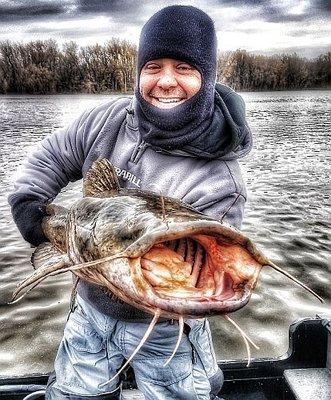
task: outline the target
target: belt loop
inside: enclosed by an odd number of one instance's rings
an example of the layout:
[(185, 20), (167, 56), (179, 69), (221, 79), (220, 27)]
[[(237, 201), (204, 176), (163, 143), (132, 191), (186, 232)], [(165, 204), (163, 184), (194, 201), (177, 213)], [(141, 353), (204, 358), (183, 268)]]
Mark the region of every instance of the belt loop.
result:
[(70, 314), (74, 312), (77, 307), (76, 299), (77, 295), (77, 288), (79, 280), (78, 276), (77, 278), (76, 276), (74, 279), (73, 287), (71, 292), (69, 308), (69, 312), (67, 317), (67, 321), (68, 321)]
[(197, 363), (197, 354), (195, 349), (193, 345), (192, 346), (192, 363), (195, 364)]

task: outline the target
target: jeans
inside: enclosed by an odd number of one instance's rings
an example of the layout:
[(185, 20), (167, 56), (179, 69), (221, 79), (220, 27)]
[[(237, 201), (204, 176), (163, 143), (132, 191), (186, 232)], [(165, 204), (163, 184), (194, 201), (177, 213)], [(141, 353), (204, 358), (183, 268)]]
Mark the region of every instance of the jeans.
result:
[[(59, 347), (55, 362), (55, 378), (52, 383), (48, 385), (46, 392), (46, 400), (65, 399), (75, 400), (82, 399), (121, 399), (119, 377), (105, 386), (99, 387), (113, 377), (126, 359), (133, 353), (148, 327), (148, 323), (129, 322), (119, 321), (99, 312), (77, 295), (77, 305), (75, 309), (70, 315), (64, 330), (64, 335)], [(163, 366), (172, 353), (177, 341), (179, 332), (178, 323), (166, 320), (156, 324), (148, 339), (131, 362), (138, 387), (147, 400), (194, 399), (216, 399), (223, 382), (223, 375), (217, 364), (212, 344), (209, 323), (205, 318), (200, 320), (186, 320), (188, 334), (184, 334), (176, 354), (167, 366)]]

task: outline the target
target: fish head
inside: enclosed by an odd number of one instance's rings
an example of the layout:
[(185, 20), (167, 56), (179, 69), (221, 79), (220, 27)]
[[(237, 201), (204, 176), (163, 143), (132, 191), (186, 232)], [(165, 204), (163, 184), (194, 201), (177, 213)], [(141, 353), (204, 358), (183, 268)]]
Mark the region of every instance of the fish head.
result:
[(47, 216), (43, 219), (42, 226), (49, 243), (40, 244), (31, 258), (36, 272), (20, 284), (12, 296), (14, 300), (26, 288), (30, 290), (49, 275), (54, 275), (70, 270), (83, 279), (107, 288), (124, 301), (147, 312), (181, 320), (185, 317), (204, 317), (209, 315), (227, 313), (240, 309), (247, 303), (257, 282), (262, 266), (268, 265), (298, 284), (323, 302), (322, 298), (300, 281), (267, 259), (243, 233), (200, 212), (176, 199), (145, 191), (121, 189), (114, 169), (108, 160), (99, 160), (93, 164), (84, 180), (84, 198), (75, 203), (69, 210), (52, 204), (47, 206)]

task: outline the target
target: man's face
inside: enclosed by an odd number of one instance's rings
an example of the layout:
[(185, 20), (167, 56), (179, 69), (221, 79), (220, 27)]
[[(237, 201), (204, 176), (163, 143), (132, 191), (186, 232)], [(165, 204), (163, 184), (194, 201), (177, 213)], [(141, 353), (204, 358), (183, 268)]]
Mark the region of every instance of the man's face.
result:
[(202, 81), (200, 72), (189, 64), (182, 61), (165, 58), (153, 60), (147, 62), (142, 69), (140, 75), (140, 83), (139, 87), (142, 97), (151, 104), (159, 108), (165, 109), (169, 109), (181, 104), (196, 94), (201, 88)]

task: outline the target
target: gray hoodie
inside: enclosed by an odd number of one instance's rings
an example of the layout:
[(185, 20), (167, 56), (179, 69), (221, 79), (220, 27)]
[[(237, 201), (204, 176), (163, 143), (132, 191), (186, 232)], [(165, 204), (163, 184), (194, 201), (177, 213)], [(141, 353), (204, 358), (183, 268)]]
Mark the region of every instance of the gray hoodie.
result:
[[(65, 131), (58, 131), (44, 139), (41, 143), (38, 150), (29, 157), (19, 178), (15, 183), (15, 192), (8, 197), (11, 205), (18, 196), (27, 195), (43, 202), (50, 202), (71, 181), (75, 181), (83, 177), (94, 161), (100, 158), (108, 158), (114, 166), (122, 187), (152, 191), (167, 196), (178, 198), (206, 214), (240, 228), (246, 197), (246, 191), (240, 172), (239, 165), (236, 159), (246, 154), (251, 148), (251, 135), (245, 120), (244, 103), (240, 96), (228, 87), (221, 85), (223, 92), (221, 96), (236, 124), (241, 127), (240, 131), (241, 139), (237, 150), (221, 158), (212, 159), (198, 158), (180, 150), (168, 151), (155, 148), (142, 141), (138, 128), (138, 122), (134, 112), (133, 101), (129, 98), (116, 99), (85, 112)], [(78, 286), (78, 293), (100, 311), (119, 319), (134, 320), (144, 320), (150, 316), (124, 303), (101, 287), (81, 281)]]

